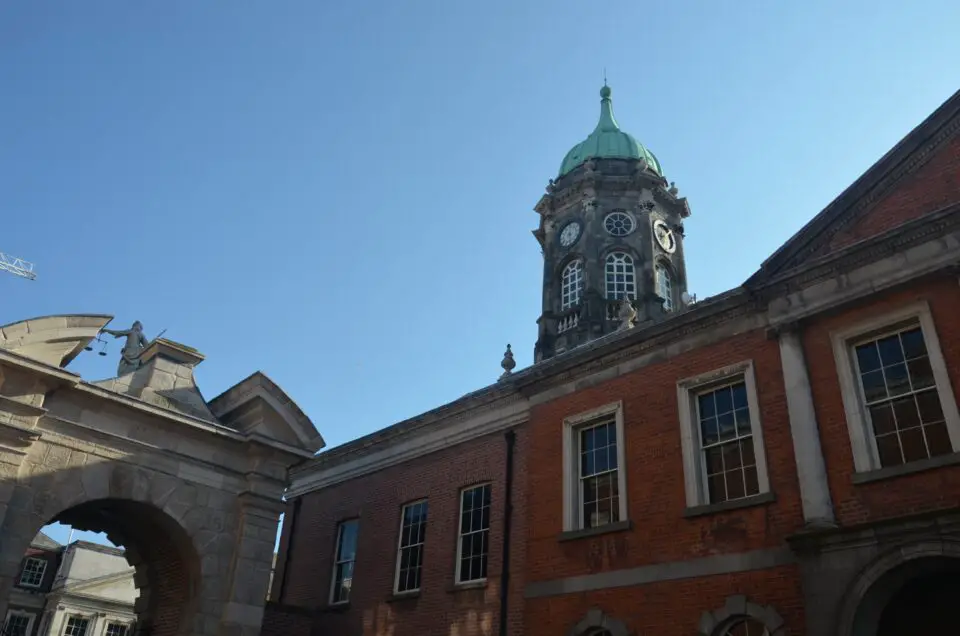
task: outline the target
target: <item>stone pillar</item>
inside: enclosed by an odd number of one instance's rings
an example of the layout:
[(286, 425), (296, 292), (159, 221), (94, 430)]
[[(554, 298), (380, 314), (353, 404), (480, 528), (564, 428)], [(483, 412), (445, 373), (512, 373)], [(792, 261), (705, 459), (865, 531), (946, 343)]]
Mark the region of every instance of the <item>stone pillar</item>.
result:
[(794, 326), (778, 330), (778, 336), (791, 433), (795, 457), (805, 524), (811, 527), (832, 527), (836, 525), (833, 507), (821, 445), (813, 398), (800, 333)]
[(222, 621), (221, 634), (233, 636), (259, 636), (268, 589), (274, 547), (280, 515), (283, 509), (281, 502), (269, 500), (246, 492), (239, 497), (240, 508), (236, 542)]
[(12, 532), (12, 525), (19, 520), (25, 521), (23, 512), (10, 510), (13, 499), (21, 466), (31, 446), (41, 436), (35, 429), (38, 419), (47, 411), (42, 407), (47, 387), (40, 378), (23, 369), (0, 365), (0, 625), (5, 618), (10, 594), (21, 564), (26, 546), (15, 539), (22, 538)]

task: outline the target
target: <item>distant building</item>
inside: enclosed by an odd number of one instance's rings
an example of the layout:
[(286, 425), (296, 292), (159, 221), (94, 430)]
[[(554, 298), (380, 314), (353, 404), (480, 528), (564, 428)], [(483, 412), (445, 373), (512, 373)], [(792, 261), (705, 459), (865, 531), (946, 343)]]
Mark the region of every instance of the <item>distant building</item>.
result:
[(2, 636), (132, 636), (135, 618), (134, 605), (138, 592), (134, 584), (134, 569), (127, 563), (123, 549), (78, 540), (64, 547), (40, 532), (25, 557), (10, 601)]
[(7, 613), (5, 617), (3, 636), (32, 636), (37, 634), (46, 605), (47, 597), (56, 577), (63, 553), (63, 546), (42, 532), (37, 534), (23, 558), (19, 571), (14, 579), (14, 586), (10, 595)]

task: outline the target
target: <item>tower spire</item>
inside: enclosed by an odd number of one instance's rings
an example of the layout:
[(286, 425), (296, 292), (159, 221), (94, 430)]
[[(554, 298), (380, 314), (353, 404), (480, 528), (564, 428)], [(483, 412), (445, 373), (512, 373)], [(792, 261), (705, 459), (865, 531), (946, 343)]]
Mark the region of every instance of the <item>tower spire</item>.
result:
[(604, 84), (600, 91), (601, 101), (601, 112), (599, 120), (597, 124), (596, 131), (605, 132), (616, 132), (620, 130), (619, 126), (613, 114), (611, 94), (611, 89), (607, 84), (605, 79)]

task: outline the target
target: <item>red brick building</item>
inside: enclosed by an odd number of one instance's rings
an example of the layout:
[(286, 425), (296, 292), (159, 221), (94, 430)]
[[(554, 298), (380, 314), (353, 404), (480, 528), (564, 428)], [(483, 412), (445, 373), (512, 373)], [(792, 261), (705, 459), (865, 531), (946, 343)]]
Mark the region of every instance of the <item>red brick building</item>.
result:
[(955, 632), (951, 602), (960, 592), (960, 236), (960, 93), (953, 96), (767, 260), (747, 282), (723, 294), (696, 303), (687, 293), (682, 234), (691, 207), (666, 180), (655, 156), (617, 126), (606, 87), (597, 129), (571, 151), (538, 206), (542, 224), (535, 233), (544, 251), (544, 302), (535, 365), (454, 403), (318, 456), (295, 474), (264, 633), (363, 635), (637, 636), (891, 636)]
[(522, 631), (526, 437), (517, 427), (526, 419), (526, 402), (507, 384), (499, 384), (467, 396), (457, 402), (324, 453), (296, 473), (283, 528), (271, 596), (264, 622), (264, 635), (324, 634), (331, 635), (389, 634), (393, 636), (498, 634), (502, 627), (515, 634)]

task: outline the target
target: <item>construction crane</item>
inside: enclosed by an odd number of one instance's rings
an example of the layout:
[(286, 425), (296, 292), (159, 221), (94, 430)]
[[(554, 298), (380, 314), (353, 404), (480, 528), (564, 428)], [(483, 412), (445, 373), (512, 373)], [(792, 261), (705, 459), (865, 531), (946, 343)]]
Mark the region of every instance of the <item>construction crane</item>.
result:
[(13, 274), (33, 281), (37, 277), (33, 270), (35, 265), (20, 258), (11, 256), (0, 251), (0, 270), (6, 271)]

